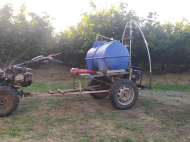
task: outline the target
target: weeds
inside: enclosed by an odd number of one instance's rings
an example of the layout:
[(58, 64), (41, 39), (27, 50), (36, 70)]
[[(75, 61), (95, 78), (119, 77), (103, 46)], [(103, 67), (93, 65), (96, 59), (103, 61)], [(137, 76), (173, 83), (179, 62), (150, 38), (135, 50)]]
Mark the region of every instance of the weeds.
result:
[(171, 85), (173, 84), (163, 84), (165, 85), (159, 84), (153, 84), (153, 90), (154, 88), (156, 92), (157, 90), (170, 91), (183, 91), (190, 92), (190, 85), (185, 85), (177, 84)]
[[(32, 85), (28, 87), (24, 88), (21, 89), (24, 91), (34, 93), (48, 92), (49, 90), (53, 91), (57, 91), (57, 89), (69, 89), (73, 87), (72, 80), (70, 77), (68, 81), (54, 81), (54, 82), (50, 80), (46, 80), (34, 81)], [(87, 84), (87, 80), (83, 79), (81, 79), (81, 82), (82, 86), (86, 86)], [(78, 80), (76, 79), (75, 79), (76, 81)], [(74, 83), (77, 84), (77, 83), (78, 82)]]
[[(190, 106), (185, 102), (181, 104), (182, 100), (188, 99), (187, 93), (182, 91), (189, 91), (190, 86), (181, 84), (177, 81), (173, 84), (162, 84), (163, 78), (156, 82), (153, 77), (153, 87), (156, 91), (139, 91), (139, 98), (134, 107), (129, 110), (118, 110), (111, 105), (108, 98), (97, 100), (88, 95), (82, 95), (76, 96), (72, 95), (52, 97), (42, 97), (21, 99), (20, 105), (14, 114), (0, 120), (0, 141), (39, 141), (74, 141), (89, 142), (93, 141), (106, 142), (132, 142), (145, 141), (143, 142), (151, 141), (155, 142), (162, 141), (189, 141), (190, 125)], [(67, 78), (63, 81), (59, 81), (62, 79), (53, 77), (53, 79), (58, 81), (52, 81), (51, 78), (44, 80), (39, 78), (45, 73), (40, 73), (42, 74), (37, 76), (32, 86), (22, 89), (25, 91), (36, 92), (46, 92), (49, 90), (55, 91), (58, 89), (65, 89), (72, 88), (72, 81), (67, 72), (61, 75), (67, 74), (62, 78)], [(87, 80), (82, 79), (82, 86), (87, 85)], [(178, 93), (168, 92), (168, 90), (179, 91)], [(178, 103), (176, 99), (181, 99)]]

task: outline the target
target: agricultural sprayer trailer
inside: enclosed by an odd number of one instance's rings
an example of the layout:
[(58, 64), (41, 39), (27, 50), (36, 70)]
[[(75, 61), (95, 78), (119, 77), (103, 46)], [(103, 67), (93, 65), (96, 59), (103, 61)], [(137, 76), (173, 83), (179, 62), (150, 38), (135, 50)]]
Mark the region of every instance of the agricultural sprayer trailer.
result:
[[(36, 62), (45, 61), (62, 63), (63, 62), (54, 59), (51, 57), (59, 54), (53, 54), (46, 57), (42, 56), (38, 56), (28, 61), (18, 64), (9, 66), (3, 70), (0, 70), (0, 116), (6, 116), (10, 114), (17, 109), (19, 102), (19, 98), (26, 97), (51, 96), (74, 94), (89, 94), (96, 99), (102, 99), (109, 95), (110, 100), (113, 105), (118, 109), (125, 110), (129, 109), (134, 106), (138, 98), (138, 89), (144, 89), (146, 86), (141, 85), (142, 79), (142, 69), (139, 67), (131, 65), (131, 49), (132, 31), (132, 27), (133, 23), (138, 27), (144, 39), (148, 54), (150, 67), (150, 81), (149, 88), (151, 88), (151, 61), (147, 42), (142, 31), (134, 19), (126, 24), (121, 41), (110, 38), (97, 34), (96, 39), (94, 43), (92, 48), (87, 52), (86, 57), (87, 69), (72, 68), (70, 73), (73, 77), (73, 88), (71, 89), (63, 90), (57, 89), (57, 91), (50, 91), (46, 93), (40, 93), (32, 94), (27, 92), (19, 91), (17, 90), (23, 87), (29, 87), (32, 83), (33, 69), (22, 67), (27, 64)], [(130, 35), (128, 39), (130, 40), (129, 51), (123, 43), (125, 32), (127, 27), (130, 27)], [(81, 78), (88, 79), (88, 85), (84, 87), (81, 86)], [(109, 41), (98, 41), (99, 36)], [(75, 84), (75, 76), (79, 77), (78, 78), (78, 85)]]

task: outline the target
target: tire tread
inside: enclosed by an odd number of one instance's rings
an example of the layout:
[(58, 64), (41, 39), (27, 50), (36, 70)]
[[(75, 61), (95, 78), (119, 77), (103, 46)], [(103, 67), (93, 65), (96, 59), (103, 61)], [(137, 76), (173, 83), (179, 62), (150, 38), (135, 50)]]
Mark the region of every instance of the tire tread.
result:
[[(135, 83), (127, 79), (120, 79), (118, 80), (112, 84), (109, 90), (109, 98), (113, 106), (117, 108), (122, 110), (126, 110), (132, 108), (135, 104), (138, 98), (138, 91), (137, 87)], [(128, 84), (132, 86), (130, 87), (133, 87), (135, 94), (134, 99), (130, 104), (126, 105), (122, 105), (118, 102), (117, 98), (116, 94), (117, 96), (117, 91), (121, 85), (123, 85), (124, 84)]]
[(14, 111), (16, 110), (19, 104), (19, 95), (18, 97), (19, 92), (17, 90), (13, 90), (12, 88), (8, 86), (4, 87), (5, 86), (0, 86), (0, 92), (2, 90), (10, 92), (13, 96), (14, 101), (13, 104), (14, 102), (12, 109), (8, 111), (4, 114), (0, 114), (0, 117), (4, 117), (9, 115)]

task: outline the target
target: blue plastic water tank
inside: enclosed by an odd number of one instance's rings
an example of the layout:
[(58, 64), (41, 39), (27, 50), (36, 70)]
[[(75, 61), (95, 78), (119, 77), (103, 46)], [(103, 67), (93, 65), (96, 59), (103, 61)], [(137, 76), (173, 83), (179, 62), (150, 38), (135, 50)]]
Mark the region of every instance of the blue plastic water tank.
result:
[(113, 41), (109, 42), (103, 41), (97, 41), (93, 43), (93, 48), (92, 48), (87, 52), (86, 59), (88, 70), (92, 70), (96, 71), (101, 70), (111, 70), (126, 69), (128, 68), (129, 60), (130, 56), (128, 51), (126, 47), (118, 41)]

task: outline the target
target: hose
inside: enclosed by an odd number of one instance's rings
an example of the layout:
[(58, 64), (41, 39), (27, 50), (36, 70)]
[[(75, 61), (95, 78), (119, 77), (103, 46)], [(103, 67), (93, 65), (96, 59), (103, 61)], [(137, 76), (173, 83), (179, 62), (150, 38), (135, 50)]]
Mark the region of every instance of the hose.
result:
[(138, 22), (134, 21), (135, 25), (137, 26), (141, 33), (143, 37), (147, 50), (149, 59), (150, 73), (150, 77), (149, 88), (151, 89), (152, 88), (151, 85), (152, 72), (151, 63), (150, 52), (149, 51), (148, 44), (143, 33), (141, 29), (137, 23)]
[[(130, 38), (132, 35), (132, 22), (134, 22), (134, 23), (138, 28), (140, 31), (142, 35), (147, 49), (149, 61), (150, 71), (150, 75), (149, 88), (151, 89), (152, 88), (151, 84), (152, 72), (151, 61), (150, 54), (148, 46), (148, 44), (143, 33), (141, 29), (137, 23), (136, 21), (132, 20), (131, 21), (126, 23), (123, 33), (122, 40), (122, 45), (123, 43), (124, 37), (126, 29), (128, 24), (130, 23)], [(130, 40), (130, 57), (131, 55), (131, 38)], [(130, 58), (130, 67), (131, 65), (131, 56)]]
[(127, 24), (131, 23), (129, 22), (127, 22), (124, 29), (122, 39), (122, 45), (123, 43), (124, 37), (127, 26)]

